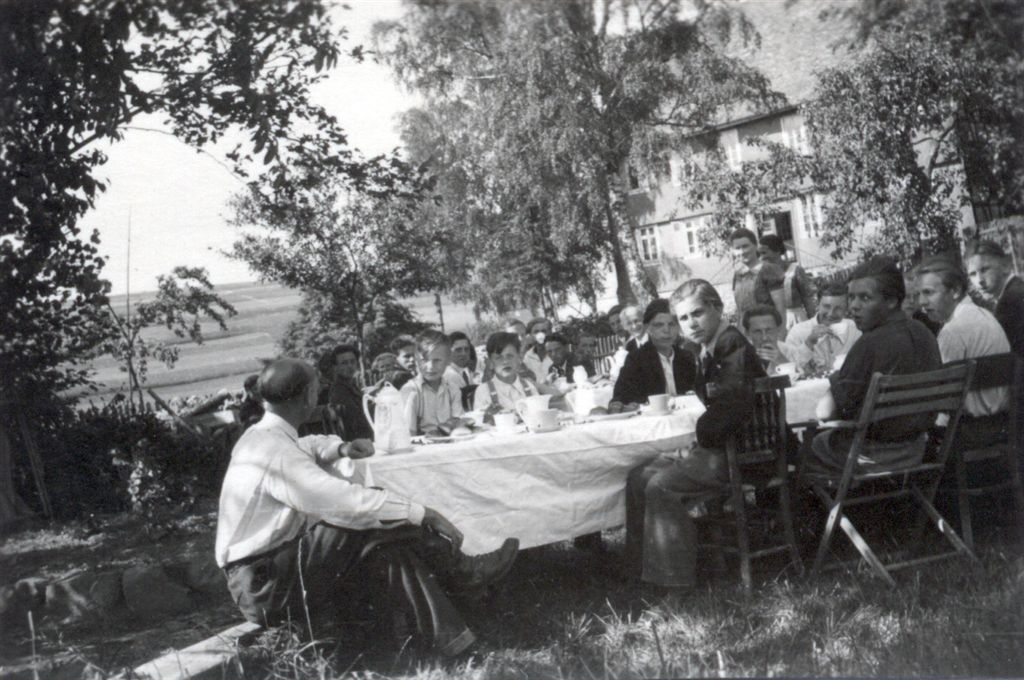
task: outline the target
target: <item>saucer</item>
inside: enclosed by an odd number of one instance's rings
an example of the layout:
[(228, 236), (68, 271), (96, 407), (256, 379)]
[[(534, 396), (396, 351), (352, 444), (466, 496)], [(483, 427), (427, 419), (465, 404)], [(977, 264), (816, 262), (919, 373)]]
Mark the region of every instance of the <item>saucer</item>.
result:
[(538, 428), (529, 430), (530, 432), (535, 433), (548, 433), (557, 431), (561, 429), (561, 424), (557, 424), (550, 427)]
[(658, 410), (647, 409), (643, 411), (643, 415), (652, 416), (660, 416), (669, 415), (673, 413), (671, 409)]

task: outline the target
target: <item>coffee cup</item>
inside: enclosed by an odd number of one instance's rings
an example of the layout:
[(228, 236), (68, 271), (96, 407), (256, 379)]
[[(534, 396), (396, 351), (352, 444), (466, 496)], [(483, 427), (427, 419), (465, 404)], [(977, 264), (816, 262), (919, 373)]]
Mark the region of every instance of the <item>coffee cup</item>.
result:
[(798, 376), (797, 364), (790, 362), (788, 363), (783, 363), (776, 366), (775, 371), (777, 375), (788, 375), (791, 380), (795, 380)]
[(530, 423), (529, 421), (528, 426), (532, 431), (545, 430), (551, 430), (558, 427), (558, 421), (559, 411), (556, 409), (546, 409), (533, 412)]
[(517, 423), (517, 418), (515, 413), (509, 412), (500, 412), (493, 415), (496, 431), (503, 433), (508, 433), (515, 432)]
[(649, 395), (648, 400), (649, 406), (647, 410), (654, 413), (666, 413), (669, 409), (669, 394), (658, 394), (656, 395)]

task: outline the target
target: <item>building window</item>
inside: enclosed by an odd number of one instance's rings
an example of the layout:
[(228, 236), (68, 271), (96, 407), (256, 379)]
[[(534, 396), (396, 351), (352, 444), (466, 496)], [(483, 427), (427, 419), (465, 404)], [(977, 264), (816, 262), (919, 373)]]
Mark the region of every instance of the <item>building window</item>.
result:
[(728, 165), (732, 170), (737, 171), (741, 169), (742, 163), (742, 143), (730, 144), (725, 144), (724, 149)]
[(816, 194), (804, 194), (799, 197), (798, 202), (801, 222), (803, 226), (803, 233), (809, 238), (821, 238), (822, 226), (821, 201), (820, 196)]
[(786, 146), (795, 152), (802, 155), (811, 155), (810, 147), (807, 129), (805, 125), (801, 125), (798, 129), (790, 130), (783, 133), (783, 141)]
[(628, 176), (628, 189), (630, 193), (635, 192), (642, 191), (640, 184), (640, 180), (639, 175), (635, 166), (629, 163), (627, 172)]
[(638, 232), (640, 255), (642, 262), (652, 262), (657, 260), (659, 256), (658, 242), (656, 228), (652, 226), (640, 228)]
[(675, 156), (672, 160), (671, 171), (672, 169), (672, 182), (674, 186), (679, 186), (689, 181), (696, 175), (697, 167), (693, 159)]

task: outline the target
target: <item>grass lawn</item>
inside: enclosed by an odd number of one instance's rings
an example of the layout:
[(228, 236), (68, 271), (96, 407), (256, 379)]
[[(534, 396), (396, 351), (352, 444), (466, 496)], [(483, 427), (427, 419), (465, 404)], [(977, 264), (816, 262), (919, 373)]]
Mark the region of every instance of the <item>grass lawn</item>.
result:
[[(744, 596), (735, 573), (705, 574), (706, 585), (681, 601), (666, 601), (620, 579), (618, 568), (623, 532), (605, 532), (607, 553), (584, 552), (564, 543), (522, 551), (503, 592), (465, 612), (481, 643), (466, 657), (447, 662), (404, 656), (367, 657), (349, 640), (305, 644), (279, 632), (266, 634), (242, 655), (246, 678), (637, 678), (677, 676), (1020, 676), (1024, 671), (1024, 559), (1001, 531), (989, 530), (979, 551), (980, 568), (961, 561), (941, 562), (898, 576), (899, 589), (892, 590), (867, 573), (830, 572), (811, 579), (764, 568), (752, 597)], [(104, 518), (98, 526), (78, 524), (21, 533), (0, 542), (0, 565), (5, 583), (29, 573), (56, 575), (97, 565), (160, 559), (213, 548), (213, 515), (209, 505), (201, 513), (180, 520), (177, 531), (151, 540), (132, 517)], [(241, 620), (226, 597), (202, 612), (151, 624), (120, 621), (64, 626), (49, 622), (38, 627), (39, 655), (77, 654), (110, 671), (136, 665), (174, 646), (180, 648)]]
[[(1024, 560), (996, 542), (981, 549), (981, 568), (957, 561), (933, 564), (930, 569), (907, 573), (898, 578), (899, 590), (892, 590), (870, 575), (833, 572), (813, 578), (775, 579), (770, 573), (750, 597), (744, 595), (734, 574), (723, 574), (679, 603), (644, 595), (643, 589), (622, 582), (616, 574), (617, 555), (585, 553), (565, 543), (522, 552), (503, 595), (469, 613), (470, 623), (483, 642), (468, 658), (452, 662), (360, 657), (342, 643), (333, 653), (301, 648), (295, 641), (267, 635), (246, 657), (247, 677), (304, 678), (345, 676), (421, 678), (617, 678), (773, 676), (1020, 676), (1024, 671)], [(609, 541), (614, 552), (621, 548), (621, 534)]]

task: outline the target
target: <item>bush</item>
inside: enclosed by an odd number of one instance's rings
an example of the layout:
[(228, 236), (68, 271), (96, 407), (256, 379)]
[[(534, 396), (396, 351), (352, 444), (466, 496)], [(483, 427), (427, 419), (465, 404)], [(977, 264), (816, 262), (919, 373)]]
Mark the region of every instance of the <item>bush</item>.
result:
[(605, 314), (597, 313), (588, 316), (568, 318), (555, 324), (561, 333), (567, 336), (571, 343), (576, 343), (581, 333), (588, 332), (599, 338), (612, 335), (613, 332)]
[[(95, 512), (134, 510), (148, 515), (167, 507), (190, 506), (197, 498), (218, 493), (228, 455), (219, 444), (203, 441), (158, 418), (150, 406), (143, 412), (130, 413), (127, 400), (120, 395), (111, 402), (77, 411), (62, 403), (36, 404), (29, 419), (37, 429), (34, 433), (43, 458), (44, 476), (55, 514), (61, 518), (83, 517)], [(18, 456), (18, 485), (24, 499), (37, 502), (27, 460)]]

